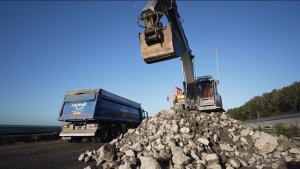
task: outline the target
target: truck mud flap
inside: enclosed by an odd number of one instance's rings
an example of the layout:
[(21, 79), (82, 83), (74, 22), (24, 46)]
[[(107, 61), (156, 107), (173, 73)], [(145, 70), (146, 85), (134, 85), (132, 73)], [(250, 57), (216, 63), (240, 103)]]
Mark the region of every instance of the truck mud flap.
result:
[(72, 136), (95, 136), (95, 134), (97, 130), (98, 129), (92, 130), (88, 129), (90, 130), (64, 130), (58, 135), (61, 136), (65, 137)]
[(179, 39), (174, 28), (169, 25), (168, 25), (161, 30), (162, 34), (162, 40), (153, 43), (148, 45), (145, 40), (145, 34), (139, 34), (140, 43), (141, 47), (141, 53), (144, 60), (147, 64), (149, 64), (163, 61), (180, 57), (182, 56), (185, 50), (185, 48), (183, 44)]

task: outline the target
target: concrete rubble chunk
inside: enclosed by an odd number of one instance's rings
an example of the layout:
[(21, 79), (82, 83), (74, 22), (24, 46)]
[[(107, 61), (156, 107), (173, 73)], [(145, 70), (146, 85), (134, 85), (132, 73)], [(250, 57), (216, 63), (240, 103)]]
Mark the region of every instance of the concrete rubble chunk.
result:
[(277, 145), (276, 151), (278, 151), (282, 152), (288, 150), (290, 148), (291, 144), (289, 141), (289, 140), (282, 139), (284, 140), (281, 139), (277, 141), (278, 143), (278, 147)]
[(208, 145), (209, 143), (208, 139), (202, 138), (198, 138), (197, 141), (205, 145)]
[(181, 165), (184, 164), (188, 164), (191, 159), (191, 158), (187, 156), (182, 152), (178, 151), (173, 155), (172, 160), (174, 164), (177, 164)]
[(243, 136), (239, 139), (246, 144), (251, 147), (255, 144), (254, 143), (252, 139), (253, 138), (251, 138), (248, 136)]
[(97, 166), (102, 166), (100, 165), (104, 162), (102, 161), (113, 161), (114, 158), (116, 153), (116, 149), (113, 145), (109, 144), (106, 144), (100, 148), (97, 152), (100, 154), (97, 161), (97, 165), (96, 163)]
[(239, 168), (241, 164), (236, 158), (232, 157), (230, 158), (226, 161), (230, 164), (232, 164), (230, 165), (234, 168)]
[(190, 129), (186, 127), (184, 127), (180, 129), (180, 132), (185, 133), (189, 133), (190, 131)]
[(165, 146), (161, 144), (160, 143), (157, 147), (158, 150), (162, 150)]
[(248, 165), (248, 163), (244, 158), (236, 156), (235, 158), (239, 161), (242, 165), (243, 166), (247, 167)]
[(160, 165), (158, 163), (154, 157), (146, 157), (142, 156), (139, 158), (141, 162), (141, 168), (139, 169), (161, 169)]
[(280, 159), (281, 157), (281, 156), (280, 152), (276, 151), (275, 153), (274, 151), (273, 157)]
[(131, 133), (135, 132), (135, 129), (128, 129), (128, 133), (133, 134)]
[(290, 162), (294, 159), (290, 156), (286, 156), (284, 157), (286, 162)]
[(221, 119), (227, 119), (228, 117), (223, 113), (222, 112)]
[(189, 146), (192, 147), (196, 147), (197, 146), (193, 141), (189, 139)]
[(214, 142), (218, 142), (219, 140), (217, 134), (214, 134), (213, 138), (214, 140)]
[(107, 169), (116, 168), (118, 167), (118, 163), (115, 161), (108, 161), (110, 162), (106, 162), (102, 165), (103, 169)]
[(93, 159), (91, 155), (87, 156), (86, 156), (84, 160), (85, 160), (86, 163), (92, 160)]
[(177, 113), (176, 112), (174, 109), (170, 109), (168, 112), (170, 114), (172, 115)]
[(136, 143), (130, 147), (131, 149), (137, 152), (141, 152), (143, 149), (142, 144), (139, 142)]
[(226, 169), (235, 169), (233, 167), (229, 166), (227, 166)]
[(125, 152), (126, 156), (132, 157), (130, 156), (135, 156), (135, 153), (131, 150), (129, 150)]
[(205, 158), (206, 161), (219, 160), (218, 156), (216, 156), (218, 155), (214, 153), (212, 154), (207, 154)]
[(282, 140), (284, 140), (289, 141), (288, 137), (283, 135), (281, 135), (278, 137)]
[(203, 163), (197, 161), (196, 169), (205, 169), (205, 167)]
[(206, 169), (222, 169), (222, 168), (218, 163), (214, 162), (214, 163), (207, 165)]
[(235, 150), (228, 145), (222, 144), (218, 145), (220, 146), (222, 150), (226, 151), (230, 151), (231, 152)]
[(129, 150), (130, 149), (130, 145), (126, 144), (120, 148), (121, 153), (122, 152), (125, 152)]
[(235, 142), (239, 140), (240, 138), (240, 136), (233, 136), (233, 142)]
[(256, 140), (256, 139), (260, 138), (260, 134), (261, 135), (259, 132), (255, 132), (252, 136), (252, 138)]
[(132, 169), (132, 166), (131, 168), (130, 163), (126, 163), (122, 165), (120, 165), (118, 169)]
[(289, 149), (289, 152), (293, 154), (300, 154), (300, 153), (299, 149), (294, 148), (290, 148), (292, 149)]
[(179, 164), (175, 164), (174, 167), (174, 169), (185, 169), (185, 167), (184, 166)]
[(176, 132), (178, 132), (179, 129), (177, 124), (175, 123), (176, 124), (172, 124), (171, 131)]
[(254, 146), (261, 152), (265, 153), (269, 153), (273, 151), (277, 148), (278, 144), (277, 139), (274, 137), (268, 134), (264, 133), (262, 133), (260, 137), (256, 142)]
[(248, 134), (249, 134), (251, 130), (245, 129), (241, 131), (241, 136), (248, 136)]
[(84, 168), (85, 169), (96, 169), (96, 167), (91, 165)]
[(191, 154), (191, 155), (195, 160), (200, 161), (201, 160), (193, 150), (192, 150), (190, 154)]
[(85, 154), (87, 153), (83, 153), (79, 156), (78, 160), (81, 161), (83, 161), (87, 155)]

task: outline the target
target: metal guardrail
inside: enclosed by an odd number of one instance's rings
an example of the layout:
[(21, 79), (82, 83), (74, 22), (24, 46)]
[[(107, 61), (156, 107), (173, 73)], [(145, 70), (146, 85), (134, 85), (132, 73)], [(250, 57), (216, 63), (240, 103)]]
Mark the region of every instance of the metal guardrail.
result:
[(33, 125), (0, 125), (0, 135), (17, 134), (27, 134), (42, 133), (59, 132), (61, 131), (61, 126), (51, 126)]
[(295, 113), (293, 114), (278, 116), (267, 118), (260, 119), (247, 121), (243, 122), (243, 124), (250, 123), (260, 122), (267, 121), (280, 120), (285, 119), (296, 118), (300, 117), (300, 113)]

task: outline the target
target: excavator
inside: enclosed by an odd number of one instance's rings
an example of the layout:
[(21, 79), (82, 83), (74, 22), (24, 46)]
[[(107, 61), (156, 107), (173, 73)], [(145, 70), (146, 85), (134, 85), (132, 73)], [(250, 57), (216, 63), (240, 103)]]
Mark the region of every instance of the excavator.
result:
[[(149, 0), (146, 6), (138, 16), (137, 25), (145, 29), (143, 34), (139, 33), (139, 37), (141, 49), (141, 54), (143, 59), (147, 64), (151, 64), (176, 58), (180, 58), (182, 64), (184, 80), (183, 81), (183, 88), (184, 92), (180, 93), (178, 88), (176, 97), (173, 98), (175, 104), (174, 107), (190, 110), (195, 110), (203, 112), (224, 112), (222, 104), (222, 99), (217, 90), (217, 85), (218, 81), (214, 80), (211, 76), (204, 76), (196, 78), (194, 60), (194, 55), (189, 47), (187, 39), (184, 32), (178, 11), (177, 5), (175, 0)], [(162, 26), (161, 19), (165, 14), (170, 25)], [(144, 20), (144, 25), (139, 24)]]

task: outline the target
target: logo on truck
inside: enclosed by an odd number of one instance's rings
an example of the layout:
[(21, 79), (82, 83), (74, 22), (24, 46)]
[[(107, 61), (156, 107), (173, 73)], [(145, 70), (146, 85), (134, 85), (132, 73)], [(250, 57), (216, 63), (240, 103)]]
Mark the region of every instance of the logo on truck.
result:
[(123, 112), (123, 116), (126, 116), (128, 113), (127, 107), (126, 106), (122, 106), (124, 107), (121, 109), (121, 112)]
[(87, 104), (87, 102), (82, 102), (84, 103), (77, 103), (71, 104), (73, 105), (70, 107), (74, 107), (78, 110), (80, 110), (84, 108)]

